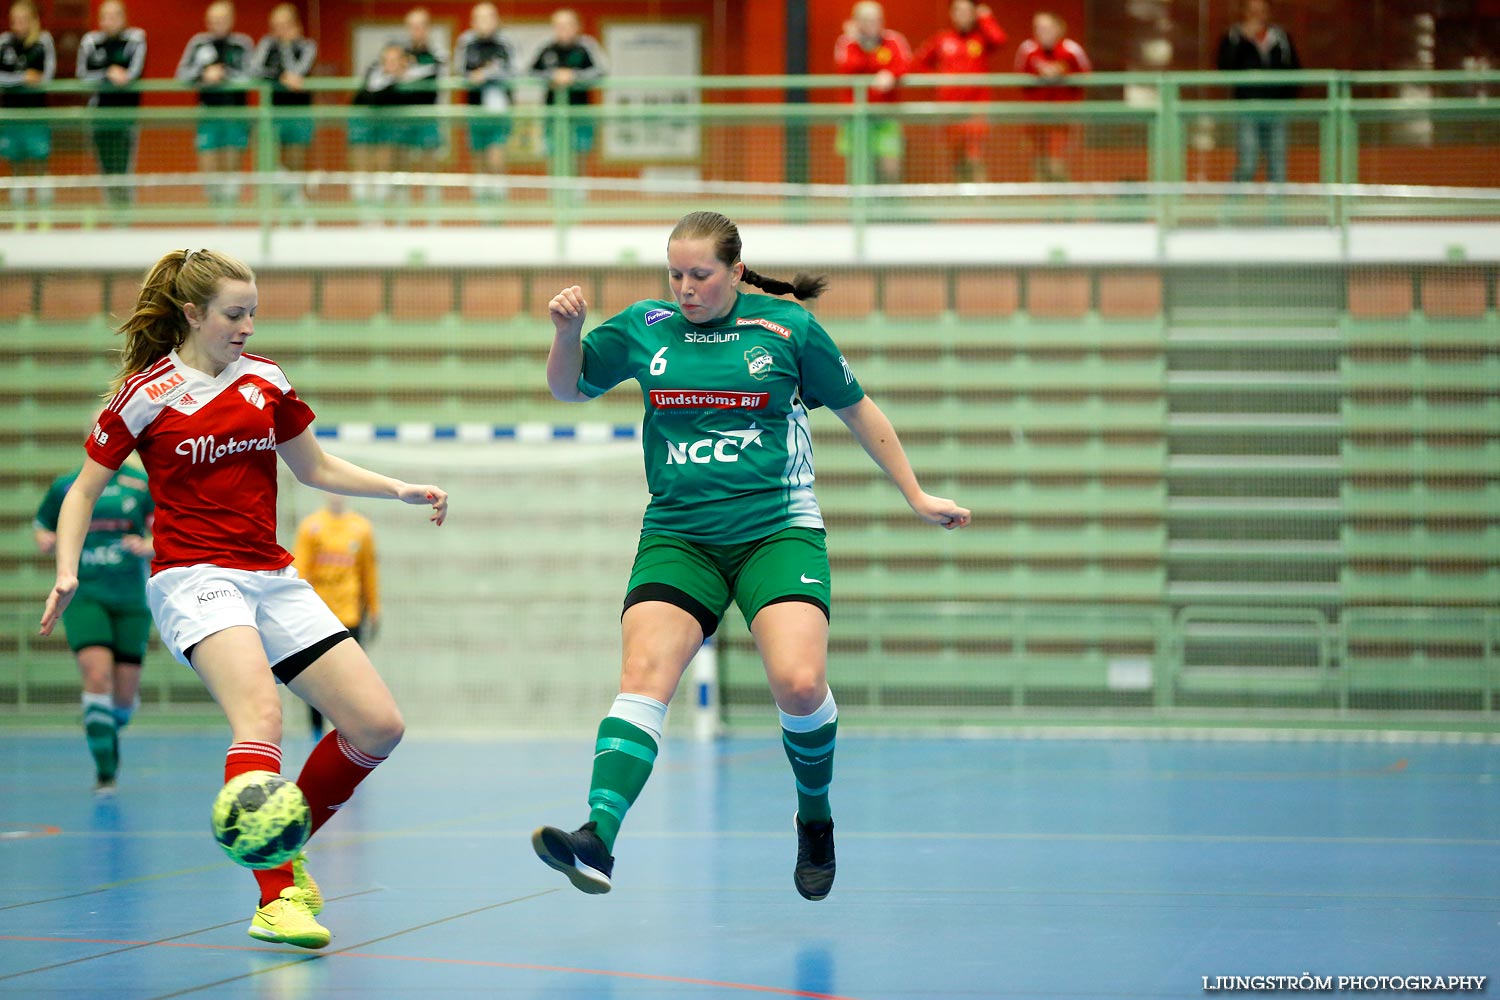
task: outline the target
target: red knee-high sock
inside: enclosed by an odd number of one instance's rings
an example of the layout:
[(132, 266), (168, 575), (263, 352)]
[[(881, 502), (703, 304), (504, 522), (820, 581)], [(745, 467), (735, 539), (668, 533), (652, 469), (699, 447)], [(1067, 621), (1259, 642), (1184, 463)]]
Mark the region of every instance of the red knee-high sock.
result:
[(384, 759), (365, 754), (350, 744), (336, 729), (327, 733), (314, 748), (296, 781), (310, 805), (312, 833), (316, 833), (352, 795), (356, 787)]
[[(281, 770), (281, 750), (276, 744), (262, 741), (246, 741), (232, 744), (227, 752), (225, 766), (225, 783), (244, 773), (254, 771), (268, 771), (279, 775)], [(260, 905), (264, 906), (277, 898), (282, 890), (295, 884), (289, 865), (275, 869), (253, 871), (260, 890)]]

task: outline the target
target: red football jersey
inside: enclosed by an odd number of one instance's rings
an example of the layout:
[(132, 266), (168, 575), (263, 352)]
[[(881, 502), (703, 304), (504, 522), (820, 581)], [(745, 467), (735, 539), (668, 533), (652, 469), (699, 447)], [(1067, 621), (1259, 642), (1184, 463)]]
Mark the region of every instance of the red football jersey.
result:
[[(978, 17), (974, 30), (962, 35), (951, 27), (939, 32), (925, 42), (913, 61), (913, 68), (943, 74), (979, 74), (987, 72), (990, 56), (1005, 44), (1006, 35), (996, 19), (989, 14)], [(976, 86), (944, 86), (937, 88), (937, 99), (947, 101), (987, 101), (990, 97), (989, 88)]]
[[(1017, 52), (1015, 62), (1015, 71), (1041, 76), (1044, 66), (1050, 63), (1061, 65), (1065, 74), (1088, 73), (1093, 69), (1083, 47), (1069, 38), (1061, 39), (1051, 51), (1046, 50), (1033, 38), (1022, 43)], [(1082, 88), (1066, 86), (1058, 83), (1052, 85), (1026, 87), (1023, 93), (1026, 99), (1044, 101), (1079, 101), (1085, 96)]]
[(182, 363), (175, 351), (125, 382), (100, 416), (85, 446), (89, 457), (110, 468), (118, 468), (132, 450), (138, 451), (149, 476), (150, 490), (156, 506), (152, 574), (168, 568), (208, 563), (241, 570), (274, 570), (292, 563), (292, 557), (276, 539), (277, 446), (300, 435), (314, 421), (313, 411), (299, 399), (279, 367), (272, 361), (245, 353), (215, 378)]
[[(846, 34), (840, 35), (835, 44), (835, 63), (838, 73), (872, 75), (883, 70), (889, 71), (898, 78), (908, 70), (912, 57), (907, 39), (897, 31), (885, 28), (877, 48), (865, 49), (857, 38)], [(870, 103), (892, 103), (899, 99), (897, 90), (879, 92), (872, 89), (868, 92)]]

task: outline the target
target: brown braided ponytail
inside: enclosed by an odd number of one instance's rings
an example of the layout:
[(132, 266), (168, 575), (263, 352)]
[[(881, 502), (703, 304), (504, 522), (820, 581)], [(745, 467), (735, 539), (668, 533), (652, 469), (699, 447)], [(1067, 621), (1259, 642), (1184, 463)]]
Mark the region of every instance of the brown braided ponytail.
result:
[[(682, 217), (671, 232), (668, 242), (680, 239), (709, 239), (713, 241), (716, 258), (731, 268), (741, 260), (742, 242), (735, 223), (721, 214), (709, 211), (696, 211)], [(792, 295), (799, 300), (815, 298), (825, 292), (828, 282), (826, 276), (798, 272), (790, 282), (762, 275), (746, 267), (743, 276), (745, 282), (774, 295)]]

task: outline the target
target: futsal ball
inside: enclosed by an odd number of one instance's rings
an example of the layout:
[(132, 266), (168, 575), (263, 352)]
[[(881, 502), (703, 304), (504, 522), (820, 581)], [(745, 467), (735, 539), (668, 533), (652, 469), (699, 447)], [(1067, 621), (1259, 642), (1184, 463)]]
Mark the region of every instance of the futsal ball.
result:
[(268, 771), (253, 771), (235, 777), (222, 788), (214, 802), (212, 816), (213, 835), (226, 854), (239, 865), (253, 869), (272, 869), (296, 856), (312, 832), (309, 805), (296, 784)]

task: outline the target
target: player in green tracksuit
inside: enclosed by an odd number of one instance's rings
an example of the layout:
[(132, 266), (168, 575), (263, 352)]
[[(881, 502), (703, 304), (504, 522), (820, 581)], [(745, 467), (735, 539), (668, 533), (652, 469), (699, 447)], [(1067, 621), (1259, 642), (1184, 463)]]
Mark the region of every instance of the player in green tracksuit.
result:
[(890, 422), (866, 395), (836, 345), (810, 313), (796, 303), (741, 291), (742, 283), (801, 299), (816, 297), (826, 282), (801, 275), (792, 283), (767, 278), (744, 267), (736, 225), (718, 213), (696, 212), (681, 219), (668, 240), (668, 277), (675, 301), (641, 301), (580, 337), (587, 305), (577, 285), (561, 291), (549, 304), (556, 333), (546, 369), (551, 390), (560, 401), (584, 402), (631, 378), (639, 382), (645, 406), (644, 453), (650, 497), (622, 616), (623, 660), (620, 693), (598, 731), (587, 822), (575, 832), (542, 826), (531, 837), (538, 856), (586, 893), (609, 892), (614, 841), (622, 820), (652, 771), (669, 701), (689, 661), (734, 600), (750, 625), (780, 714), (783, 742), (797, 788), (795, 887), (805, 899), (825, 898), (836, 870), (829, 791), (838, 712), (825, 678), (831, 582), (821, 514), (811, 488), (814, 478), (808, 411), (821, 405), (832, 408), (921, 518), (950, 529), (969, 524), (970, 511), (921, 490)]
[[(139, 703), (140, 672), (152, 622), (146, 596), (147, 569), (153, 550), (148, 536), (154, 507), (144, 471), (125, 466), (114, 474), (95, 507), (80, 562), (78, 591), (62, 617), (68, 643), (76, 654), (83, 682), (82, 708), (86, 740), (96, 765), (96, 791), (106, 794), (113, 790), (119, 759), (118, 734), (130, 721)], [(49, 553), (54, 549), (61, 503), (79, 472), (75, 471), (55, 479), (36, 513), (34, 528), (39, 551)]]

